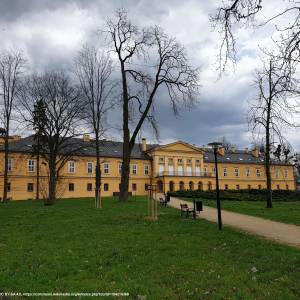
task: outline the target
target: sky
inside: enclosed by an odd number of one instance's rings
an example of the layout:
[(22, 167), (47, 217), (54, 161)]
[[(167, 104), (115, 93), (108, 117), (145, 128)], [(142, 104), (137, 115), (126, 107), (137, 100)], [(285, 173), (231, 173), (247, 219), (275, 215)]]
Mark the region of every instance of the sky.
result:
[[(53, 68), (71, 69), (74, 57), (83, 44), (91, 43), (103, 46), (97, 33), (102, 27), (108, 17), (112, 17), (116, 9), (121, 8), (127, 9), (131, 21), (139, 26), (149, 26), (157, 24), (186, 47), (188, 56), (192, 65), (200, 68), (200, 93), (197, 98), (198, 102), (191, 110), (182, 109), (179, 117), (173, 116), (169, 102), (165, 93), (158, 93), (156, 101), (156, 110), (160, 133), (160, 143), (165, 143), (181, 140), (198, 145), (204, 145), (212, 141), (219, 140), (223, 137), (241, 148), (250, 146), (253, 140), (247, 124), (247, 114), (250, 102), (258, 95), (253, 83), (255, 71), (261, 67), (261, 56), (260, 47), (273, 47), (271, 38), (275, 33), (275, 27), (273, 23), (260, 27), (236, 28), (235, 33), (238, 39), (238, 61), (234, 71), (230, 65), (228, 71), (220, 77), (217, 68), (217, 53), (220, 40), (219, 32), (213, 30), (209, 17), (215, 13), (222, 0), (187, 0), (183, 1), (175, 0), (116, 0), (112, 1), (92, 0), (0, 0), (1, 17), (0, 22), (0, 31), (1, 39), (0, 50), (11, 49), (21, 49), (28, 60), (31, 71), (41, 71)], [(258, 16), (258, 21), (263, 21), (282, 9), (283, 0), (273, 0), (271, 4), (265, 1), (262, 13)], [(300, 142), (296, 130), (286, 130), (285, 134), (288, 140), (296, 150), (300, 149)], [(154, 142), (156, 141), (150, 129), (145, 126), (141, 135)], [(112, 121), (121, 119), (118, 111), (111, 114)], [(121, 134), (118, 130), (111, 133), (116, 139), (121, 139)]]

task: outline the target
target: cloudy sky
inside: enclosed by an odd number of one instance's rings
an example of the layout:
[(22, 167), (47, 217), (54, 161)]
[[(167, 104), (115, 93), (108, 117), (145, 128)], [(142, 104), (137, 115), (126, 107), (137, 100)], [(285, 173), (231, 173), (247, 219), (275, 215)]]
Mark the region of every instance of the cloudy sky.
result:
[[(247, 118), (248, 102), (255, 98), (256, 93), (253, 84), (255, 69), (260, 67), (260, 55), (259, 46), (271, 47), (272, 43), (270, 38), (275, 31), (274, 23), (260, 28), (237, 29), (236, 34), (238, 38), (238, 63), (234, 72), (230, 71), (219, 78), (216, 69), (216, 56), (220, 39), (218, 33), (212, 30), (209, 20), (210, 15), (214, 14), (217, 6), (223, 1), (211, 0), (187, 0), (183, 1), (175, 0), (112, 0), (0, 0), (0, 7), (1, 15), (0, 24), (1, 43), (0, 49), (19, 48), (24, 52), (28, 59), (32, 71), (41, 71), (47, 68), (53, 68), (57, 67), (70, 69), (74, 56), (84, 43), (97, 42), (98, 37), (96, 33), (103, 25), (106, 18), (112, 16), (116, 8), (126, 8), (132, 21), (141, 26), (158, 24), (169, 34), (176, 37), (186, 47), (192, 64), (201, 68), (201, 89), (197, 106), (190, 111), (182, 111), (180, 117), (176, 118), (172, 115), (168, 101), (163, 94), (159, 95), (157, 110), (160, 127), (161, 142), (167, 142), (180, 139), (200, 146), (223, 136), (240, 147), (247, 147), (252, 142), (252, 136), (248, 131)], [(260, 22), (280, 10), (283, 0), (273, 0), (272, 5), (265, 2), (264, 10), (259, 17)], [(296, 149), (300, 149), (300, 141), (295, 131), (290, 130), (285, 134)], [(143, 133), (148, 139), (153, 139), (151, 132), (145, 129)], [(115, 138), (121, 138), (116, 131)]]

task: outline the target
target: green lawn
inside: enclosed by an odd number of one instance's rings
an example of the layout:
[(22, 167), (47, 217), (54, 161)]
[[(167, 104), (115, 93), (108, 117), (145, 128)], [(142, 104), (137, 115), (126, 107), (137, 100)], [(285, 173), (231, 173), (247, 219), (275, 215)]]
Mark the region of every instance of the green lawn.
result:
[(159, 222), (151, 222), (144, 219), (147, 209), (147, 201), (143, 198), (137, 198), (121, 204), (115, 199), (105, 199), (102, 211), (93, 208), (93, 201), (86, 199), (61, 201), (51, 207), (44, 207), (41, 202), (30, 201), (14, 202), (0, 206), (0, 291), (27, 292), (127, 292), (131, 295), (126, 299), (139, 299), (138, 295), (146, 295), (150, 299), (300, 299), (300, 250), (280, 245), (226, 228), (219, 233), (216, 224), (205, 221), (181, 218), (179, 211), (171, 208), (160, 208)]
[[(222, 209), (249, 215), (262, 217), (264, 218), (282, 222), (291, 224), (300, 225), (300, 201), (288, 202), (273, 202), (273, 208), (271, 209), (266, 208), (266, 203), (261, 201), (228, 201), (221, 198), (221, 205)], [(212, 200), (203, 200), (203, 204), (212, 207), (216, 207), (216, 201)], [(191, 201), (191, 199), (188, 200)]]

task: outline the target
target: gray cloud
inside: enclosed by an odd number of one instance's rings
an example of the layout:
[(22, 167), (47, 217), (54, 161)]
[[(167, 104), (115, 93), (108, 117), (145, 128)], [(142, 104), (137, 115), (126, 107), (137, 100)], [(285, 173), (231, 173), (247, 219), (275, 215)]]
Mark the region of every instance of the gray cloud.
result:
[[(146, 0), (118, 0), (114, 1), (96, 0), (1, 0), (0, 4), (1, 18), (0, 23), (1, 49), (12, 47), (23, 49), (29, 60), (32, 70), (42, 70), (46, 68), (70, 68), (74, 56), (84, 42), (99, 42), (96, 32), (103, 24), (106, 18), (112, 15), (116, 8), (123, 7), (127, 9), (132, 20), (136, 23), (143, 26), (157, 24), (164, 28), (170, 35), (176, 36), (178, 40), (186, 46), (192, 65), (201, 66), (201, 83), (202, 87), (198, 105), (190, 111), (182, 111), (180, 117), (176, 119), (172, 114), (166, 95), (161, 91), (156, 99), (158, 116), (161, 132), (161, 141), (180, 139), (200, 145), (224, 136), (241, 146), (246, 146), (250, 143), (247, 122), (246, 123), (247, 101), (255, 98), (255, 92), (252, 85), (254, 69), (259, 66), (259, 51), (257, 46), (269, 45), (270, 41), (269, 37), (275, 29), (271, 26), (254, 31), (248, 30), (236, 31), (239, 36), (239, 62), (236, 72), (217, 80), (218, 76), (215, 66), (218, 42), (218, 33), (212, 31), (209, 21), (209, 15), (215, 12), (218, 1), (178, 0), (154, 0), (150, 2)], [(154, 139), (149, 128), (145, 126), (143, 134), (149, 138)], [(294, 145), (299, 146), (299, 142), (293, 135), (291, 139)], [(114, 112), (111, 116), (113, 120), (117, 119), (118, 112)], [(120, 133), (116, 130), (115, 134), (119, 137)]]

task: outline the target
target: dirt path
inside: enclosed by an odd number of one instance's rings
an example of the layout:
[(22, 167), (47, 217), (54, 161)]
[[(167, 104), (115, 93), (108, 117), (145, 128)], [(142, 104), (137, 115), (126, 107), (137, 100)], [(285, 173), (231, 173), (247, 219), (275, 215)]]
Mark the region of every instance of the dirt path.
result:
[[(222, 210), (222, 221), (223, 225), (229, 226), (253, 234), (284, 244), (299, 248), (300, 248), (300, 226), (292, 225), (274, 221), (269, 220), (258, 217), (250, 216), (242, 214)], [(209, 221), (217, 222), (217, 209), (205, 206), (203, 208), (203, 212), (200, 213), (200, 217)], [(172, 196), (168, 205), (178, 209), (180, 209), (180, 203), (187, 203), (190, 207), (194, 207), (192, 203), (173, 197)]]

